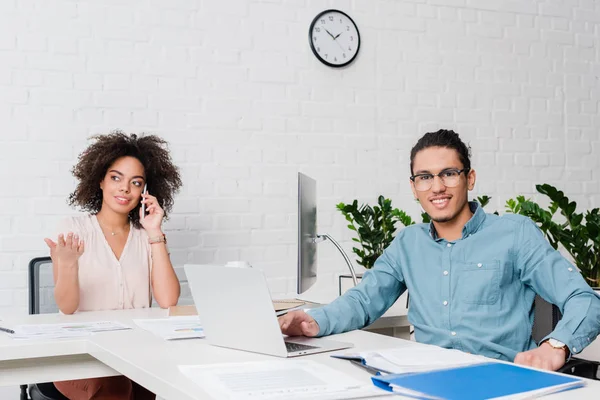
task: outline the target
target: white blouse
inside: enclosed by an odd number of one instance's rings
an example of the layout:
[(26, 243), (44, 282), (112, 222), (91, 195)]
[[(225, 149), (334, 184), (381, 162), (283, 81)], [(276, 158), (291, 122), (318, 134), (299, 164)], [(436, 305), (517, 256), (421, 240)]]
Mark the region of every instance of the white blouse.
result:
[(151, 293), (151, 251), (146, 231), (142, 229), (135, 229), (131, 224), (126, 244), (118, 260), (106, 240), (95, 215), (84, 215), (66, 218), (59, 225), (58, 233), (62, 233), (66, 236), (70, 231), (77, 235), (84, 240), (85, 249), (78, 262), (79, 268), (79, 279), (80, 297), (78, 311), (93, 311), (123, 309), (142, 308), (150, 307), (152, 298)]

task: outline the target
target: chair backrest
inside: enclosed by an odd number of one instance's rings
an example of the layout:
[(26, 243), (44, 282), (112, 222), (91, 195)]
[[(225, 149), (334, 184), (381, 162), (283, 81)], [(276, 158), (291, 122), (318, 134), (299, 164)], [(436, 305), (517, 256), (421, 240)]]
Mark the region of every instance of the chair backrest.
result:
[(534, 303), (534, 322), (532, 332), (532, 336), (537, 343), (553, 331), (562, 317), (560, 311), (556, 305), (549, 303), (539, 296), (536, 295)]
[[(29, 263), (28, 267), (29, 289), (29, 314), (51, 313), (55, 313), (59, 311), (58, 307), (55, 302), (53, 293), (54, 285), (52, 265), (52, 261), (50, 257), (38, 257), (32, 259)], [(60, 393), (51, 382), (26, 385), (21, 385), (21, 399), (27, 399), (27, 390), (29, 387), (29, 393), (31, 400), (67, 400), (67, 398)]]
[(29, 314), (51, 313), (55, 313), (59, 311), (58, 307), (55, 302), (53, 293), (54, 285), (52, 267), (52, 261), (50, 257), (38, 257), (31, 260), (28, 267), (29, 275)]

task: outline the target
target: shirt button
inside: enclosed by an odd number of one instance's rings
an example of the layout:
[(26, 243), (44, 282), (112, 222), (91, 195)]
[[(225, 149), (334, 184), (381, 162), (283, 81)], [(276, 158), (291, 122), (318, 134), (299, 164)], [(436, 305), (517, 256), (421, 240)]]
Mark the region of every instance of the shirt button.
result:
[(478, 263), (477, 266), (479, 268), (483, 267), (482, 266), (482, 263)]
[(577, 350), (574, 346), (573, 350), (576, 354)]
[(445, 271), (443, 271), (443, 275), (447, 276), (449, 273), (447, 270)]
[(443, 305), (446, 306), (448, 305), (448, 301), (443, 301)]
[(447, 247), (451, 247), (452, 245), (453, 244), (449, 243), (448, 242)]
[(568, 270), (570, 272), (574, 271), (573, 270), (573, 268), (569, 267)]
[(452, 331), (451, 334), (452, 336), (456, 336), (456, 332)]

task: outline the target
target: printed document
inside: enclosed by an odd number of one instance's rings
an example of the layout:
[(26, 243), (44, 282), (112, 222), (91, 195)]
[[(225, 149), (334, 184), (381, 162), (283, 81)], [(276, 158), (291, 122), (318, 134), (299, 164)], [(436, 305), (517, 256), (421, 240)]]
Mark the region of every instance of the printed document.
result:
[(198, 315), (194, 316), (181, 316), (158, 319), (137, 319), (133, 320), (135, 324), (141, 328), (150, 332), (166, 340), (171, 340), (197, 338), (204, 338), (205, 336)]
[(297, 400), (303, 399), (324, 400), (371, 398), (390, 394), (377, 388), (368, 381), (362, 382), (322, 364), (311, 360), (288, 359), (284, 360), (272, 360), (253, 362), (178, 366), (181, 372), (214, 398), (230, 400), (272, 400), (276, 399)]
[(15, 333), (11, 337), (15, 339), (40, 339), (63, 338), (67, 338), (91, 335), (98, 332), (122, 330), (132, 329), (130, 327), (115, 321), (96, 321), (94, 322), (62, 323), (54, 324), (19, 325), (14, 328)]

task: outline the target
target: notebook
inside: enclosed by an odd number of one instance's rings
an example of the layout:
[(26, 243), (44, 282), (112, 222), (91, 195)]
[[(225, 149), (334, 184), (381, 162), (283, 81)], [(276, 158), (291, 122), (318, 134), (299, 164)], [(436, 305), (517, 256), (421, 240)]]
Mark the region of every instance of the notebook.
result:
[(340, 354), (335, 354), (330, 357), (345, 359), (358, 362), (366, 369), (372, 372), (377, 372), (392, 374), (422, 372), (452, 368), (482, 363), (487, 363), (491, 360), (482, 356), (474, 355), (453, 349), (443, 349), (437, 346), (421, 344), (418, 345), (410, 342), (405, 342), (393, 348), (374, 350), (363, 352), (347, 352)]
[(585, 382), (581, 379), (555, 373), (540, 371), (506, 363), (487, 363), (470, 366), (428, 372), (408, 374), (394, 374), (371, 377), (376, 386), (389, 391), (406, 396), (423, 399), (468, 400), (474, 400), (504, 398), (518, 399), (531, 398), (584, 386)]

